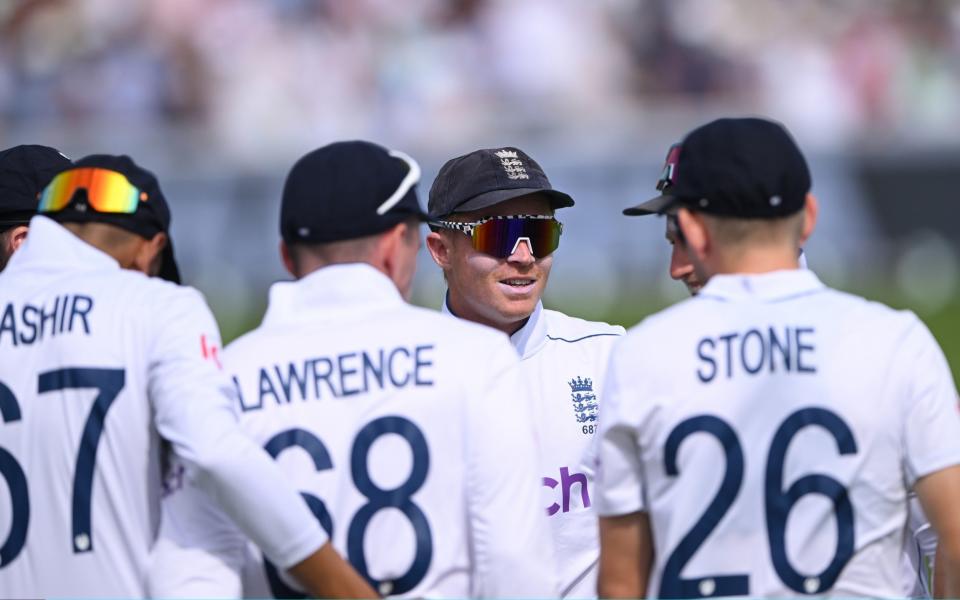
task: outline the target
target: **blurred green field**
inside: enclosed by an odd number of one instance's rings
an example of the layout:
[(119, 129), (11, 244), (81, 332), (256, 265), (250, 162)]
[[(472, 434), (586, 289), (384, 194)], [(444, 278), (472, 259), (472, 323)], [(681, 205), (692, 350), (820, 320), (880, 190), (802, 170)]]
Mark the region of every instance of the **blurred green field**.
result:
[[(857, 291), (853, 292), (898, 308), (909, 308), (915, 311), (931, 330), (941, 345), (952, 369), (955, 382), (960, 380), (960, 298), (956, 298), (943, 308), (932, 312), (925, 312), (912, 306), (897, 292), (884, 289), (880, 291)], [(667, 306), (669, 302), (657, 296), (639, 295), (621, 301), (611, 307), (599, 311), (587, 301), (579, 300), (546, 302), (547, 306), (587, 319), (604, 321), (629, 328), (647, 316)], [(266, 306), (260, 306), (256, 312), (241, 314), (218, 310), (217, 314), (222, 330), (225, 344), (258, 325)]]

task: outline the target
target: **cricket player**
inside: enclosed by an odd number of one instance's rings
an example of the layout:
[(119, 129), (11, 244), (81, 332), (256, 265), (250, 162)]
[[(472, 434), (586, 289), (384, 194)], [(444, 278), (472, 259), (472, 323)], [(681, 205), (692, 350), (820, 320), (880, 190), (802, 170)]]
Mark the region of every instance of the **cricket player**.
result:
[(0, 277), (0, 473), (5, 491), (0, 502), (0, 597), (145, 597), (147, 569), (158, 526), (161, 493), (170, 493), (184, 481), (161, 478), (162, 445), (167, 444), (192, 470), (195, 484), (208, 493), (261, 545), (275, 562), (303, 580), (313, 593), (352, 596), (374, 593), (332, 549), (327, 537), (267, 454), (239, 432), (230, 381), (218, 368), (219, 333), (209, 310), (197, 291), (177, 285), (179, 276), (169, 238), (170, 212), (155, 177), (125, 156), (94, 155), (82, 159), (55, 176), (44, 190), (27, 239)]
[(27, 236), (29, 221), (36, 213), (39, 194), (54, 175), (70, 165), (70, 161), (60, 152), (50, 147), (39, 145), (20, 145), (0, 151), (0, 271), (2, 271), (13, 254), (22, 244)]
[[(908, 515), (902, 562), (904, 597), (931, 598), (932, 588), (930, 574), (935, 557), (936, 543), (936, 534), (930, 526), (915, 494), (910, 493)], [(665, 216), (666, 227), (665, 238), (671, 246), (670, 277), (685, 284), (691, 295), (696, 295), (705, 284), (699, 277), (678, 224), (675, 209), (663, 212), (666, 206), (661, 196), (624, 211), (629, 215), (636, 216), (660, 214)], [(674, 144), (670, 148), (656, 189), (665, 195), (675, 182), (681, 144)], [(805, 253), (801, 250), (798, 262), (799, 269), (807, 268)]]
[[(284, 185), (280, 221), (282, 262), (297, 281), (274, 284), (262, 325), (228, 346), (223, 360), (238, 389), (241, 426), (280, 463), (336, 546), (382, 595), (406, 597), (554, 597), (558, 592), (548, 527), (539, 514), (535, 436), (516, 357), (503, 334), (406, 304), (420, 246), (419, 224), (424, 217), (415, 193), (421, 170), (413, 158), (365, 141), (337, 142), (309, 153), (294, 165)], [(242, 583), (247, 597), (287, 597), (300, 593), (255, 549), (237, 537), (187, 488), (165, 498), (163, 535), (158, 545), (155, 595), (201, 596), (237, 593)], [(163, 564), (177, 564), (181, 539), (209, 539), (208, 569), (189, 580), (164, 572)]]
[[(798, 250), (813, 231), (818, 212), (805, 159), (782, 125), (760, 119), (721, 119), (690, 132), (681, 145), (675, 181), (656, 202), (658, 211), (674, 213), (691, 262), (704, 285), (697, 296), (652, 317), (632, 329), (612, 353), (601, 425), (597, 483), (601, 530), (600, 594), (606, 597), (830, 594), (898, 597), (904, 595), (900, 564), (910, 488), (914, 488), (940, 538), (948, 572), (955, 573), (960, 559), (960, 419), (955, 388), (944, 357), (929, 332), (915, 316), (825, 288), (811, 271), (799, 269)], [(951, 596), (959, 592), (954, 580), (946, 587)]]
[(522, 361), (521, 373), (531, 389), (527, 402), (536, 419), (541, 448), (539, 477), (543, 510), (551, 528), (559, 565), (562, 597), (595, 597), (596, 565), (598, 557), (597, 518), (593, 508), (592, 473), (582, 467), (595, 432), (607, 358), (614, 341), (625, 332), (622, 327), (577, 319), (556, 311), (544, 309), (541, 302), (563, 227), (554, 216), (555, 209), (574, 205), (571, 196), (553, 189), (541, 167), (519, 148), (481, 149), (451, 160), (442, 167), (430, 191), (429, 204), (432, 231), (426, 241), (433, 260), (442, 268), (448, 287), (443, 312), (505, 332)]

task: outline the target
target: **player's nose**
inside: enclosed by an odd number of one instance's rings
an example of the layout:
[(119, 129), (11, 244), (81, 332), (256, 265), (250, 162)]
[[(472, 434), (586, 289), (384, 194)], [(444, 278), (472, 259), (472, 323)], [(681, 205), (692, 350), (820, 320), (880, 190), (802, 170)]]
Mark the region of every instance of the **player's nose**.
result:
[(694, 270), (693, 265), (689, 260), (684, 250), (679, 247), (679, 244), (674, 244), (671, 257), (670, 270), (670, 275), (673, 280), (682, 280), (691, 274)]
[(508, 258), (508, 262), (520, 264), (531, 264), (535, 262), (536, 258), (533, 254), (529, 239), (520, 239), (517, 244), (512, 254)]

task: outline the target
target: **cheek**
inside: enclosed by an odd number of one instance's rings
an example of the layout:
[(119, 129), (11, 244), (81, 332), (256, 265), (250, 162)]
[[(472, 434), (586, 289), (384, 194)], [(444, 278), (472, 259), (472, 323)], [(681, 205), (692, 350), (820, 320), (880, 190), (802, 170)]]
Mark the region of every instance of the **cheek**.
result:
[(552, 267), (553, 256), (552, 254), (540, 259), (536, 262), (537, 266), (541, 273), (543, 281), (548, 276)]
[(479, 286), (488, 280), (492, 279), (493, 275), (500, 263), (498, 260), (485, 254), (473, 251), (462, 258), (459, 266), (466, 279), (468, 284), (473, 283)]

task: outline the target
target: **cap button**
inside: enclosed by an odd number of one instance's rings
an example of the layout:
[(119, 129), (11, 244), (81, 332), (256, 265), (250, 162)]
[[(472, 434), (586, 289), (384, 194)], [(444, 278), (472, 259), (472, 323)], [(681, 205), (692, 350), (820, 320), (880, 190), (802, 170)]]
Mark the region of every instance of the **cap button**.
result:
[(705, 198), (701, 198), (699, 201), (699, 205), (702, 209), (703, 208), (707, 207), (709, 204), (709, 200)]
[(775, 195), (771, 197), (770, 197), (769, 201), (770, 205), (775, 207), (780, 205), (782, 203), (782, 199), (779, 195)]

